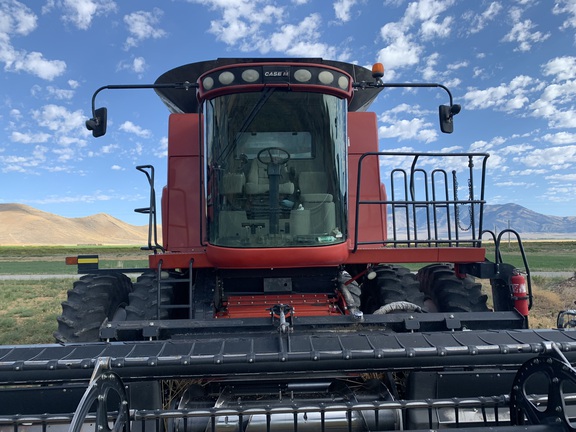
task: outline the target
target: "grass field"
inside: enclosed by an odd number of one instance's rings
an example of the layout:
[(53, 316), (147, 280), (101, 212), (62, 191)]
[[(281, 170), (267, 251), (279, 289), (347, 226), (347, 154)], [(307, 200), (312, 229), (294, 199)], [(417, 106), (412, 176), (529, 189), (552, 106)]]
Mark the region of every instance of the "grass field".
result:
[(78, 269), (74, 266), (66, 266), (65, 257), (86, 254), (95, 254), (100, 256), (100, 268), (136, 268), (147, 267), (149, 251), (142, 251), (139, 247), (97, 246), (69, 247), (65, 246), (0, 246), (0, 274), (76, 274)]
[[(56, 318), (61, 312), (61, 303), (66, 297), (66, 291), (72, 287), (73, 278), (58, 278), (42, 280), (0, 280), (0, 345), (48, 343), (53, 342), (52, 334), (56, 327)], [(133, 247), (115, 248), (99, 247), (67, 248), (62, 247), (0, 247), (0, 274), (74, 274), (77, 268), (64, 265), (64, 257), (82, 254), (100, 254), (102, 267), (146, 267), (148, 253)], [(573, 303), (576, 299), (576, 287), (573, 279), (547, 278), (537, 276), (533, 278), (534, 298), (534, 307), (531, 313), (531, 327), (548, 328), (555, 326), (556, 315), (561, 310), (574, 307)], [(524, 244), (532, 271), (544, 271), (548, 272), (563, 271), (576, 272), (576, 242), (537, 242)], [(521, 268), (520, 254), (513, 248), (508, 249), (506, 244), (501, 251), (505, 262), (517, 263)], [(489, 291), (488, 284), (484, 290)]]
[[(147, 258), (149, 251), (143, 251), (136, 247), (100, 246), (67, 247), (63, 246), (0, 246), (0, 274), (73, 274), (77, 272), (75, 266), (65, 266), (65, 257), (83, 254), (98, 254), (100, 258), (100, 267), (105, 268), (118, 268), (147, 267), (148, 263)], [(554, 242), (537, 241), (523, 243), (531, 271), (539, 272), (576, 271), (576, 241)], [(502, 244), (501, 249), (503, 261), (514, 265), (519, 268), (524, 267), (518, 246), (514, 242)], [(485, 243), (486, 255), (493, 262), (495, 258), (493, 244)]]

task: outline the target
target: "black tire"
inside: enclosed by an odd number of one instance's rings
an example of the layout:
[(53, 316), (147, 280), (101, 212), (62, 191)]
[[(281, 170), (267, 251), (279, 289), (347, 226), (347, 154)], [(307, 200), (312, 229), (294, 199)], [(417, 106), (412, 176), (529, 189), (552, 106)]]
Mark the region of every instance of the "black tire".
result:
[(415, 275), (411, 273), (409, 269), (401, 266), (391, 265), (380, 265), (375, 268), (376, 276), (375, 281), (377, 296), (377, 307), (372, 306), (373, 311), (387, 304), (398, 302), (406, 302), (414, 304), (424, 309), (426, 297), (420, 290), (420, 284)]
[(53, 334), (57, 342), (63, 343), (86, 342), (100, 341), (99, 332), (100, 328), (105, 320), (112, 320), (116, 314), (124, 309), (128, 303), (129, 295), (132, 288), (132, 283), (126, 275), (118, 273), (119, 274), (104, 274), (100, 275), (92, 274), (86, 275), (75, 281), (72, 289), (68, 291), (67, 299), (62, 304), (62, 314), (57, 318), (58, 328)]
[[(126, 309), (127, 315), (126, 320), (144, 320), (169, 319), (169, 310), (165, 308), (158, 309), (158, 280), (156, 272), (148, 272), (139, 276), (133, 287), (132, 291), (129, 295), (129, 303)], [(164, 284), (161, 287), (161, 292), (160, 305), (168, 305), (172, 304), (172, 287)]]
[(463, 278), (457, 276), (451, 266), (439, 264), (435, 264), (421, 269), (418, 274), (418, 278), (421, 282), (422, 287), (425, 292), (430, 295), (440, 312), (486, 312), (491, 311), (487, 306), (488, 295), (482, 294), (482, 288), (481, 284), (476, 282), (474, 278), (468, 275)]

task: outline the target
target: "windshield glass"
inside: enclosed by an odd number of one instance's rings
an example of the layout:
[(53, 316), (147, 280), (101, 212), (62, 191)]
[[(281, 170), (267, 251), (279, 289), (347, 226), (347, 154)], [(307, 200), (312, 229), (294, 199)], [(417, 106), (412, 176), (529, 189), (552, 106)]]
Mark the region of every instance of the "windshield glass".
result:
[(346, 116), (347, 108), (346, 101), (330, 95), (268, 89), (261, 93), (241, 93), (223, 96), (207, 101), (205, 110), (207, 158), (208, 218), (209, 242), (215, 245), (233, 247), (278, 247), (333, 244), (343, 242), (346, 236)]

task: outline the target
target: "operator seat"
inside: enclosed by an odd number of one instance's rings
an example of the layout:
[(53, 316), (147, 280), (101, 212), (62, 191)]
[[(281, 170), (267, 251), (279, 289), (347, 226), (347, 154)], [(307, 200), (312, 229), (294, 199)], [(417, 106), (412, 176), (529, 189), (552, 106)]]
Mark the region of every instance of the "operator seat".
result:
[(300, 200), (304, 209), (310, 211), (310, 228), (312, 234), (329, 234), (336, 228), (335, 213), (335, 205), (333, 201), (333, 195), (329, 193), (328, 180), (325, 172), (301, 172), (298, 177), (298, 181), (300, 193)]
[[(257, 159), (253, 159), (247, 176), (245, 187), (245, 193), (248, 195), (252, 195), (265, 194), (269, 192), (269, 181), (267, 169), (267, 166)], [(288, 180), (288, 173), (286, 167), (281, 166), (282, 174), (279, 186), (279, 195), (290, 195), (294, 193), (294, 183)]]

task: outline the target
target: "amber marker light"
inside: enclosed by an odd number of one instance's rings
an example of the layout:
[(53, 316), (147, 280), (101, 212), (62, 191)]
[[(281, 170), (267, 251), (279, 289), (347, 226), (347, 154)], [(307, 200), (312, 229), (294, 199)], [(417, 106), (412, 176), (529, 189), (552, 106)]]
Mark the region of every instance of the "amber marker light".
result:
[(372, 77), (375, 79), (381, 79), (384, 75), (384, 67), (382, 63), (374, 63), (372, 67)]

